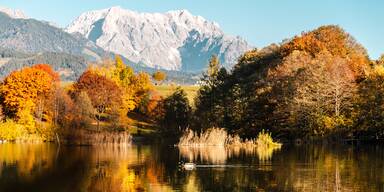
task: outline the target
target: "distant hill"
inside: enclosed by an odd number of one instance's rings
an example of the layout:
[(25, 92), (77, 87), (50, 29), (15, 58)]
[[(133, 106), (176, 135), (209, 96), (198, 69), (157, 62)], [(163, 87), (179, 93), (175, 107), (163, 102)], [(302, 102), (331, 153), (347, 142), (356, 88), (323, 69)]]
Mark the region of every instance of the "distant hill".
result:
[(8, 49), (22, 51), (28, 53), (55, 52), (60, 52), (84, 57), (91, 60), (97, 60), (109, 54), (108, 53), (90, 41), (78, 35), (72, 35), (62, 30), (47, 23), (33, 19), (25, 19), (13, 18), (4, 13), (0, 13), (0, 47)]
[[(41, 53), (27, 53), (8, 49), (0, 48), (0, 78), (4, 77), (11, 72), (26, 66), (31, 66), (35, 64), (42, 63), (47, 63), (51, 65), (54, 69), (60, 73), (62, 80), (67, 81), (72, 81), (77, 79), (89, 65), (89, 61), (85, 57), (81, 56), (73, 55), (66, 53), (45, 52)], [(174, 71), (161, 70), (166, 73), (168, 77), (168, 81), (176, 83), (185, 84), (194, 84), (200, 79), (198, 74), (189, 73)], [(125, 58), (123, 58), (125, 62), (130, 66), (137, 72), (142, 71), (151, 74), (157, 70), (155, 69), (138, 65), (133, 63)]]

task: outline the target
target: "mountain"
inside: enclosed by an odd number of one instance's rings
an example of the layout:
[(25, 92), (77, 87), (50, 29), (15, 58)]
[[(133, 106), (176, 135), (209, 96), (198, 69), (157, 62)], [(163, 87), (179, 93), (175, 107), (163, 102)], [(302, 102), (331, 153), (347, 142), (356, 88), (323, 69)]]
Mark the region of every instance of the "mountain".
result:
[[(114, 54), (99, 47), (89, 40), (78, 34), (70, 34), (54, 26), (50, 23), (33, 19), (29, 19), (20, 11), (16, 11), (6, 8), (0, 10), (0, 45), (0, 79), (11, 72), (26, 66), (31, 66), (40, 63), (48, 63), (57, 71), (61, 74), (62, 80), (75, 81), (88, 66), (90, 62), (97, 61), (105, 57), (113, 57)], [(195, 74), (190, 74), (174, 71), (164, 71), (168, 74), (168, 79), (175, 82), (192, 84), (196, 82), (198, 78)], [(123, 57), (126, 62), (137, 71), (144, 71), (150, 73), (154, 73), (154, 69), (134, 63)]]
[(8, 15), (9, 17), (19, 19), (26, 19), (28, 18), (23, 11), (19, 10), (16, 10), (5, 7), (1, 7), (0, 5), (0, 12), (2, 12)]
[(205, 68), (208, 61), (212, 54), (218, 55), (223, 65), (229, 68), (233, 66), (236, 62), (238, 57), (246, 51), (253, 48), (244, 39), (227, 35), (222, 31), (217, 23), (208, 21), (200, 16), (194, 16), (186, 10), (171, 11), (164, 13), (140, 13), (133, 11), (123, 9), (120, 7), (112, 7), (112, 8), (87, 12), (81, 15), (66, 28), (66, 31), (73, 34), (80, 34), (87, 38), (106, 50), (122, 55), (134, 62), (143, 64), (149, 67), (171, 70), (176, 70), (200, 72)]
[(87, 68), (89, 61), (97, 61), (106, 56), (110, 56), (112, 54), (105, 51), (87, 39), (79, 35), (73, 35), (66, 32), (59, 28), (53, 26), (47, 22), (28, 18), (21, 11), (0, 7), (0, 77), (3, 77), (13, 71), (21, 68), (25, 66), (30, 66), (39, 63), (48, 63), (61, 74), (63, 80), (74, 80)]
[(39, 21), (34, 19), (24, 19), (12, 17), (8, 14), (0, 11), (0, 47), (8, 49), (16, 50), (28, 53), (53, 52), (71, 54), (79, 56), (83, 56), (91, 60), (98, 60), (108, 53), (87, 39), (79, 35), (73, 35), (66, 32), (43, 21)]

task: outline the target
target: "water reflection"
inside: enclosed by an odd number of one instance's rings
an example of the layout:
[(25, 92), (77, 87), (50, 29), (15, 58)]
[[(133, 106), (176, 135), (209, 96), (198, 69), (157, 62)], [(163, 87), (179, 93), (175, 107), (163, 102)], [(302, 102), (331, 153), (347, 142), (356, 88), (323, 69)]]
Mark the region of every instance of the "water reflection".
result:
[(271, 160), (273, 153), (279, 151), (281, 148), (255, 147), (247, 147), (247, 148), (236, 146), (227, 147), (221, 146), (178, 146), (179, 150), (182, 157), (186, 159), (190, 162), (203, 162), (213, 164), (221, 164), (226, 163), (228, 158), (235, 158), (243, 155), (250, 156), (257, 156), (260, 161), (267, 161)]
[(14, 169), (14, 174), (27, 180), (29, 177), (43, 173), (45, 169), (52, 167), (53, 162), (57, 151), (54, 145), (44, 144), (32, 144), (24, 146), (22, 145), (16, 145), (8, 143), (0, 144), (0, 176), (2, 176), (6, 170), (10, 168)]
[[(0, 191), (162, 191), (322, 191), (384, 191), (384, 146), (320, 146), (284, 147), (279, 151), (269, 152), (253, 150), (219, 148), (215, 147), (194, 149), (189, 148), (175, 148), (164, 145), (119, 147), (60, 147), (50, 144), (35, 144), (31, 145), (15, 144), (1, 144), (0, 149)], [(238, 166), (216, 168), (204, 167), (191, 171), (179, 170), (178, 164), (180, 160), (189, 160), (201, 164), (213, 164), (242, 165)]]

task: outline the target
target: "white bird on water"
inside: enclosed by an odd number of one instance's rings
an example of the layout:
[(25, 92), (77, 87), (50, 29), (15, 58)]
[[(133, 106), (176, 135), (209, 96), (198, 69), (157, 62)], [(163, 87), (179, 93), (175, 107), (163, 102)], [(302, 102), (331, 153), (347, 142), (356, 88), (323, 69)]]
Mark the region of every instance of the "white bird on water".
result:
[(196, 168), (196, 164), (194, 163), (184, 163), (183, 166), (184, 169), (187, 170), (194, 170)]
[(183, 163), (182, 160), (179, 164), (180, 168), (181, 168), (188, 171), (195, 170), (197, 168), (243, 168), (250, 167), (252, 166), (244, 165), (230, 165), (222, 164), (204, 165), (198, 165), (194, 163), (190, 162), (186, 163)]

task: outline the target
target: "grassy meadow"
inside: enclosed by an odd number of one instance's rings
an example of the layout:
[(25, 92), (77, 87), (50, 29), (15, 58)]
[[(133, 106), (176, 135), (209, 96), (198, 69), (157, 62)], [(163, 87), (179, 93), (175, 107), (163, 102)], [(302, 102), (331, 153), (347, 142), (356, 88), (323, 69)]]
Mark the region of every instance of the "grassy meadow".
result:
[[(181, 88), (186, 92), (188, 100), (193, 107), (194, 101), (194, 99), (197, 94), (197, 92), (199, 88), (199, 86), (193, 85), (180, 85)], [(170, 95), (175, 91), (178, 86), (176, 85), (169, 84), (166, 84), (162, 85), (157, 85), (155, 86), (155, 90), (158, 91), (161, 96), (166, 97)]]

